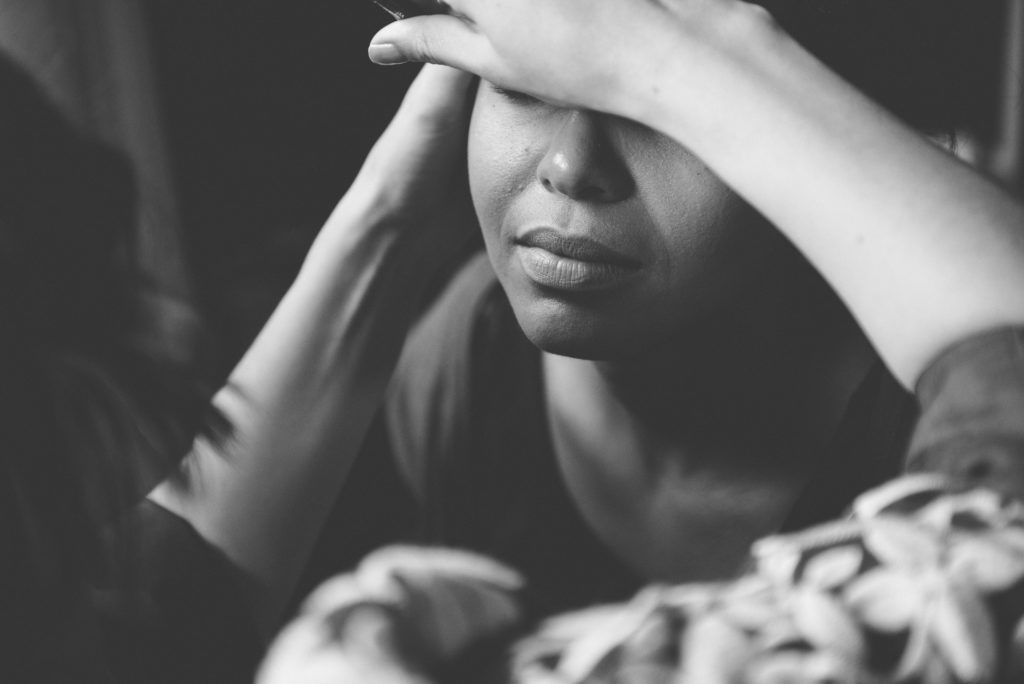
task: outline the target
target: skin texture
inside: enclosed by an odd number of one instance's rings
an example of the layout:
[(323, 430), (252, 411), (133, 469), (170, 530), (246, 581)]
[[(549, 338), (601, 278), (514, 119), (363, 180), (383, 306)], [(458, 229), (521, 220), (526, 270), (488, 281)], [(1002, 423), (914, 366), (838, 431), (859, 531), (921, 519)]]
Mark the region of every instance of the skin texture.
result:
[(641, 122), (688, 146), (790, 239), (841, 296), (893, 373), (909, 388), (940, 351), (972, 334), (1024, 320), (1024, 241), (1020, 235), (1024, 209), (1008, 195), (919, 136), (835, 75), (780, 30), (763, 9), (736, 0), (607, 0), (522, 0), (515, 2), (451, 0), (452, 16), (419, 17), (387, 26), (372, 39), (370, 58), (382, 64), (414, 60), (444, 63), (467, 70), (495, 83), (570, 106), (605, 112)]
[[(670, 138), (629, 120), (584, 110), (564, 108), (513, 92), (502, 91), (485, 82), (479, 88), (470, 129), (468, 156), (471, 191), (490, 259), (528, 338), (545, 351), (589, 359), (621, 359), (665, 345), (678, 336), (698, 334), (711, 318), (748, 316), (791, 283), (796, 256), (780, 235), (688, 150)], [(516, 239), (535, 225), (552, 227), (560, 235), (591, 238), (629, 258), (638, 266), (624, 278), (597, 290), (551, 287), (533, 280), (520, 259), (523, 249)]]
[[(708, 429), (723, 440), (680, 440), (671, 418), (661, 425), (636, 420), (637, 404), (623, 399), (645, 395), (664, 368), (629, 355), (628, 335), (693, 345), (675, 358), (745, 358), (762, 373), (744, 386), (741, 373), (723, 377), (721, 364), (689, 364), (709, 383), (692, 394), (708, 399), (704, 390), (716, 385), (725, 400), (734, 388), (782, 388), (790, 399), (735, 393), (750, 403), (826, 428), (859, 371), (857, 364), (830, 389), (821, 371), (850, 355), (842, 331), (830, 341), (803, 316), (777, 320), (790, 337), (819, 339), (821, 347), (780, 359), (772, 340), (786, 332), (760, 326), (763, 336), (737, 338), (722, 331), (758, 329), (756, 311), (787, 311), (780, 304), (795, 288), (777, 287), (769, 267), (758, 264), (759, 281), (732, 263), (751, 264), (726, 236), (743, 221), (720, 220), (729, 201), (701, 182), (694, 160), (671, 153), (651, 160), (679, 171), (669, 193), (655, 202), (640, 201), (665, 175), (607, 161), (628, 159), (636, 128), (583, 112), (600, 112), (640, 122), (692, 150), (788, 237), (838, 291), (895, 373), (909, 387), (936, 351), (979, 330), (1024, 320), (1024, 245), (1019, 232), (1024, 216), (1019, 205), (898, 123), (778, 31), (761, 11), (731, 0), (450, 0), (453, 16), (420, 17), (390, 25), (375, 36), (369, 55), (377, 62), (433, 61), (466, 69), (492, 82), (562, 104), (521, 132), (514, 116), (496, 117), (485, 137), (486, 94), (479, 95), (470, 148), (476, 202), (492, 259), (527, 333), (544, 348), (616, 361), (598, 364), (546, 354), (549, 416), (566, 482), (594, 530), (648, 576), (683, 579), (674, 549), (689, 548), (699, 560), (705, 538), (714, 547), (718, 521), (691, 516), (692, 510), (747, 512), (747, 520), (730, 520), (731, 532), (752, 535), (802, 483), (800, 461), (791, 469), (744, 467), (743, 456), (758, 458), (765, 449), (742, 449), (715, 420)], [(518, 270), (508, 242), (524, 221), (562, 222), (554, 228), (592, 232), (638, 260), (637, 275), (598, 298), (538, 291)], [(604, 183), (556, 183), (542, 171), (570, 171), (574, 155), (585, 153), (601, 161)], [(640, 332), (634, 308), (659, 307), (661, 295), (683, 310), (662, 327)], [(700, 283), (708, 300), (733, 315), (709, 322), (683, 285)], [(685, 199), (699, 196), (720, 210), (717, 219), (686, 210)], [(692, 259), (671, 265), (686, 283), (661, 277), (661, 259)], [(671, 332), (708, 330), (703, 347)], [(783, 435), (816, 454), (814, 435)], [(744, 347), (745, 357), (707, 343), (711, 340)], [(658, 395), (659, 403), (686, 410), (676, 395)], [(656, 466), (622, 454), (656, 453)], [(688, 238), (680, 245), (671, 244), (669, 226)], [(503, 164), (508, 170), (486, 175), (484, 168)], [(725, 556), (714, 561), (719, 571), (733, 561)], [(620, 391), (626, 381), (636, 381), (632, 395)], [(730, 256), (701, 271), (719, 252)], [(834, 399), (830, 409), (817, 400), (825, 393)], [(692, 458), (699, 450), (716, 458)]]
[[(470, 126), (468, 149), (470, 188), (490, 259), (526, 336), (550, 356), (545, 364), (549, 404), (557, 415), (576, 414), (578, 436), (593, 435), (578, 457), (600, 452), (651, 454), (650, 439), (639, 435), (634, 443), (620, 443), (621, 435), (653, 432), (670, 445), (666, 459), (679, 460), (678, 445), (701, 443), (684, 457), (703, 460), (710, 444), (721, 462), (720, 448), (741, 458), (751, 452), (751, 442), (764, 446), (766, 432), (777, 436), (770, 443), (781, 453), (826, 437), (870, 358), (859, 332), (833, 294), (785, 239), (684, 146), (638, 123), (582, 109), (569, 109), (483, 83), (479, 89)], [(550, 226), (558, 235), (595, 240), (636, 264), (622, 277), (593, 289), (560, 286), (535, 277), (522, 255), (530, 249), (523, 239), (535, 226)], [(572, 276), (576, 260), (555, 256)], [(594, 368), (568, 363), (565, 356), (594, 362)], [(555, 365), (566, 372), (550, 373)], [(609, 407), (594, 398), (606, 397)]]
[[(836, 299), (783, 237), (683, 145), (641, 124), (590, 110), (563, 107), (483, 82), (479, 87), (469, 131), (468, 156), (470, 187), (490, 259), (526, 336), (544, 351), (545, 402), (556, 456), (569, 492), (593, 531), (640, 575), (659, 581), (705, 580), (729, 575), (743, 561), (749, 542), (774, 530), (787, 512), (867, 366), (866, 344)], [(536, 275), (529, 261), (531, 231), (541, 225), (561, 236), (591, 239), (627, 258), (631, 266), (625, 274), (590, 286), (574, 287), (584, 261), (557, 242), (549, 259), (559, 262), (552, 282)]]

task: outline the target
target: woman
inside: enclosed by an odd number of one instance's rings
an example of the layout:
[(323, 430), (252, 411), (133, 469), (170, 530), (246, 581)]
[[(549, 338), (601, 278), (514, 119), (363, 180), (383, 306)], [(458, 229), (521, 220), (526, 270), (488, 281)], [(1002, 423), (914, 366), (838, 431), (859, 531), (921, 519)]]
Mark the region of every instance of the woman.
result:
[[(589, 296), (602, 288), (628, 301), (630, 288), (644, 285), (649, 223), (623, 239), (623, 231), (601, 233), (598, 204), (630, 201), (621, 159), (639, 134), (615, 117), (629, 118), (693, 150), (790, 239), (834, 287), (902, 385), (917, 388), (924, 413), (909, 450), (915, 467), (936, 469), (1019, 496), (1022, 491), (1024, 391), (1021, 380), (1022, 254), (1024, 212), (1013, 200), (923, 140), (821, 66), (755, 8), (736, 2), (490, 2), (461, 0), (451, 3), (450, 15), (400, 21), (377, 34), (370, 57), (383, 64), (419, 60), (447, 63), (476, 72), (499, 87), (481, 86), (473, 128), (487, 128), (497, 109), (514, 109), (491, 150), (470, 138), (470, 165), (510, 159), (509, 172), (492, 183), (499, 191), (482, 194), (490, 178), (471, 174), (492, 262), (528, 337), (554, 351), (604, 357), (613, 343), (627, 349), (635, 342), (615, 328), (621, 316), (636, 329), (636, 314), (627, 306), (604, 319), (602, 307), (617, 304)], [(337, 677), (377, 675), (380, 681), (423, 681), (424, 675), (395, 662), (389, 620), (374, 611), (351, 613), (366, 623), (349, 625), (377, 638), (371, 645), (341, 637), (342, 651), (323, 647), (344, 628), (317, 629), (332, 611), (322, 593), (284, 638), (265, 672), (271, 682), (285, 672)], [(601, 455), (607, 439), (620, 439), (622, 406), (606, 406), (618, 376), (603, 365), (544, 359), (547, 411), (558, 450), (558, 423), (574, 417), (572, 401), (559, 405), (550, 381), (577, 382), (596, 392), (571, 395), (584, 414), (597, 396), (599, 410), (574, 434), (592, 438), (588, 453)], [(586, 518), (586, 478), (571, 479), (582, 467), (563, 446), (559, 474)], [(523, 213), (522, 197), (532, 193), (560, 206), (543, 218)], [(630, 483), (629, 451), (619, 446), (616, 463), (598, 462)], [(547, 134), (548, 146), (523, 144), (522, 121)], [(582, 225), (605, 239), (601, 246), (576, 238)], [(596, 330), (610, 330), (606, 348), (588, 348)], [(591, 520), (591, 533), (616, 528), (596, 512)], [(628, 559), (638, 566), (651, 556), (648, 542)], [(624, 556), (631, 539), (610, 536), (610, 546)], [(582, 205), (569, 209), (541, 192), (558, 193)], [(516, 173), (517, 161), (538, 169), (533, 179)], [(437, 323), (433, 340), (450, 341), (449, 328)], [(551, 314), (576, 322), (574, 326), (548, 325)], [(487, 481), (480, 469), (469, 471), (474, 484)], [(627, 514), (638, 507), (627, 501), (614, 511)], [(859, 466), (871, 451), (849, 454)], [(475, 332), (491, 333), (490, 319)], [(674, 550), (654, 542), (654, 551)], [(864, 370), (853, 363), (853, 378)], [(506, 155), (494, 151), (507, 142)]]
[[(537, 612), (629, 595), (641, 582), (717, 579), (739, 571), (752, 540), (780, 529), (801, 527), (839, 514), (857, 493), (896, 474), (902, 466), (915, 406), (885, 370), (853, 318), (792, 245), (690, 151), (720, 138), (739, 177), (787, 215), (812, 198), (816, 213), (805, 228), (832, 260), (838, 245), (831, 225), (848, 226), (853, 244), (874, 220), (846, 186), (832, 188), (821, 178), (794, 177), (783, 188), (777, 178), (805, 163), (787, 141), (788, 120), (775, 127), (758, 91), (727, 131), (714, 107), (713, 129), (690, 134), (694, 142), (627, 119), (632, 109), (603, 113), (503, 89), (485, 80), (478, 89), (469, 136), (469, 181), (495, 278), (482, 262), (467, 267), (412, 337), (399, 368), (387, 409), (389, 445), (417, 495), (428, 541), (484, 550), (525, 571)], [(794, 53), (809, 62), (783, 65), (801, 75), (800, 101), (814, 104), (801, 69), (816, 65), (771, 24), (751, 27), (750, 8), (727, 3), (715, 9), (736, 41), (754, 56)], [(811, 70), (828, 95), (820, 121), (833, 131), (857, 118), (862, 98), (826, 90), (835, 77)], [(924, 127), (935, 124), (936, 111), (915, 109), (916, 97), (894, 102), (903, 115)], [(861, 146), (828, 133), (828, 157), (862, 159)], [(764, 170), (756, 167), (763, 145), (756, 127), (771, 125), (773, 145)], [(900, 258), (900, 277), (919, 284), (916, 255)], [(892, 180), (895, 197), (879, 199), (896, 207), (904, 201), (903, 179)], [(1002, 286), (984, 297), (984, 306), (1009, 303)], [(907, 387), (912, 381), (900, 359), (888, 359)], [(720, 68), (694, 57), (686, 63), (695, 72)], [(710, 107), (709, 85), (687, 101)], [(881, 298), (872, 294), (864, 316), (879, 316)], [(866, 270), (834, 274), (855, 279), (859, 296)], [(449, 17), (432, 17), (411, 23), (446, 26)], [(888, 116), (872, 108), (867, 116), (894, 126)], [(844, 248), (840, 266), (846, 270), (856, 259)], [(661, 93), (681, 89), (672, 80), (658, 86)], [(765, 66), (745, 63), (742, 77)], [(647, 93), (628, 93), (631, 108)], [(903, 280), (885, 286), (901, 293)], [(945, 270), (938, 287), (951, 287)], [(898, 298), (889, 304), (907, 316)], [(371, 57), (388, 48), (371, 46)]]
[[(1024, 319), (1022, 207), (836, 77), (757, 8), (736, 1), (495, 3), (452, 2), (452, 14), (398, 22), (377, 35), (370, 56), (383, 63), (429, 58), (472, 70), (487, 79), (477, 96), (469, 142), (470, 180), (491, 262), (522, 331), (544, 354), (525, 346), (485, 266), (474, 262), (452, 283), (445, 302), (463, 307), (428, 315), (408, 347), (387, 407), (386, 437), (414, 494), (424, 538), (483, 550), (524, 570), (536, 613), (627, 595), (645, 581), (716, 578), (739, 570), (751, 540), (788, 525), (806, 524), (836, 514), (858, 490), (897, 471), (911, 408), (873, 362), (872, 345), (904, 388), (925, 377), (926, 420), (964, 398), (942, 389), (950, 346), (969, 338), (981, 353), (958, 359), (956, 368), (1013, 368), (1014, 333), (981, 334)], [(183, 516), (257, 580), (256, 599), (270, 617), (313, 542), (314, 531), (351, 466), (373, 413), (355, 400), (380, 398), (413, 306), (409, 291), (433, 260), (425, 248), (444, 249), (458, 238), (429, 233), (412, 260), (401, 261), (397, 245), (421, 239), (419, 214), (437, 210), (441, 172), (406, 184), (432, 153), (457, 149), (466, 81), (453, 73), (426, 70), (395, 122), (416, 120), (421, 138), (386, 137), (335, 215), (295, 285), (218, 402), (237, 427), (237, 441), (198, 448), (187, 463), (187, 480), (158, 487), (152, 499)], [(858, 324), (852, 321), (761, 216), (782, 233), (834, 288)], [(342, 509), (341, 521), (365, 529), (373, 514)], [(1020, 491), (995, 461), (989, 476), (1008, 490)], [(399, 141), (412, 151), (403, 165), (391, 146)], [(397, 517), (395, 503), (385, 500), (378, 515)]]

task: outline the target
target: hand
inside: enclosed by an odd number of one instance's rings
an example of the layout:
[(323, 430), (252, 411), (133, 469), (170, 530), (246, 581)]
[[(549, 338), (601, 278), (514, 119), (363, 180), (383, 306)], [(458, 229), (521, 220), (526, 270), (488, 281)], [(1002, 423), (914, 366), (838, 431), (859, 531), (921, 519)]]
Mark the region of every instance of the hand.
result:
[(189, 476), (169, 478), (150, 493), (151, 500), (189, 521), (209, 543), (219, 549), (253, 580), (252, 607), (263, 627), (276, 626), (300, 570), (343, 486), (385, 393), (406, 337), (443, 267), (450, 266), (475, 231), (475, 222), (451, 214), (469, 205), (464, 161), (469, 91), (473, 78), (446, 67), (430, 66), (416, 79), (396, 116), (375, 146), (357, 178), (321, 230), (296, 279), (213, 403), (232, 429), (200, 436), (182, 468)]
[(477, 640), (493, 636), (513, 626), (519, 620), (519, 609), (513, 595), (523, 582), (515, 572), (487, 558), (455, 550), (396, 546), (386, 548), (369, 555), (352, 574), (341, 575), (323, 584), (306, 601), (301, 616), (288, 626), (273, 644), (257, 680), (259, 684), (428, 684), (429, 680), (424, 671), (455, 656)]
[(272, 645), (256, 679), (257, 684), (430, 684), (430, 679), (410, 669), (401, 661), (394, 643), (394, 627), (386, 610), (368, 603), (352, 608), (341, 622), (332, 620), (329, 614), (306, 613), (285, 628)]
[(470, 107), (469, 96), (474, 79), (469, 74), (444, 66), (426, 65), (410, 87), (398, 111), (367, 157), (359, 173), (326, 227), (326, 232), (331, 233), (331, 224), (345, 224), (349, 210), (361, 217), (369, 215), (385, 224), (402, 230), (408, 238), (426, 237), (445, 254), (448, 247), (462, 245), (473, 233), (469, 226), (475, 226), (465, 173), (465, 149)]
[(421, 61), (447, 64), (476, 74), (500, 86), (530, 94), (560, 105), (587, 108), (629, 117), (636, 108), (636, 98), (657, 93), (663, 63), (684, 60), (693, 68), (704, 69), (718, 49), (732, 49), (737, 42), (732, 17), (764, 16), (758, 9), (734, 0), (519, 0), (507, 3), (490, 0), (450, 0), (450, 14), (416, 17), (390, 24), (375, 35), (368, 50), (371, 60), (381, 64)]

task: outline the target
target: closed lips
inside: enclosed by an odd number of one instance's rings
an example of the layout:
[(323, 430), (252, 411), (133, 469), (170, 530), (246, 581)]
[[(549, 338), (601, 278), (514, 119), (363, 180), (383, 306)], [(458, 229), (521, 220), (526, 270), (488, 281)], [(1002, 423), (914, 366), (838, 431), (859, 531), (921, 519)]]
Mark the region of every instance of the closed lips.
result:
[(533, 247), (543, 249), (557, 256), (580, 261), (602, 263), (633, 269), (640, 267), (640, 263), (607, 246), (588, 237), (576, 236), (566, 236), (551, 228), (532, 229), (516, 239), (516, 244), (525, 247)]
[(518, 261), (525, 275), (536, 284), (550, 290), (573, 291), (594, 291), (614, 288), (632, 279), (640, 270), (640, 263), (601, 243), (588, 237), (567, 236), (549, 228), (539, 228), (527, 232), (515, 240)]

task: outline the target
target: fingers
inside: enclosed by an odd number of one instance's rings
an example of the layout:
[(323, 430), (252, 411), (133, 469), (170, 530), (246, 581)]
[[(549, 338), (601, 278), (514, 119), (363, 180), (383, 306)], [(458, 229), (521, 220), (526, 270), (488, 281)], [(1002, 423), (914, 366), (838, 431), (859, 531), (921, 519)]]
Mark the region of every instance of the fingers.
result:
[(256, 684), (432, 684), (423, 674), (405, 668), (394, 647), (394, 627), (391, 616), (387, 612), (371, 608), (362, 608), (351, 613), (339, 632), (323, 615), (304, 614), (287, 626), (272, 644), (257, 674)]
[[(294, 643), (300, 636), (308, 642), (315, 637), (345, 645), (353, 653), (368, 653), (359, 636), (369, 632), (361, 627), (353, 628), (352, 621), (390, 621), (401, 635), (401, 646), (388, 647), (397, 659), (406, 658), (411, 662), (440, 662), (449, 659), (477, 640), (500, 632), (516, 624), (520, 617), (520, 609), (514, 593), (524, 585), (521, 576), (511, 569), (489, 558), (462, 551), (394, 545), (377, 551), (364, 559), (355, 572), (339, 576), (322, 584), (305, 602), (302, 615), (292, 633), (283, 639), (285, 643)], [(310, 623), (320, 625), (317, 636), (308, 632)]]
[[(354, 188), (370, 189), (371, 194), (383, 192), (401, 213), (423, 214), (431, 211), (429, 198), (444, 195), (440, 182), (454, 170), (464, 147), (471, 103), (469, 95), (474, 80), (471, 75), (444, 66), (426, 65), (411, 85), (399, 109), (365, 161)], [(424, 174), (427, 169), (431, 169), (432, 177)]]
[(355, 575), (351, 573), (337, 576), (321, 584), (305, 601), (302, 608), (302, 612), (319, 615), (324, 615), (337, 612), (352, 607), (369, 604), (392, 605), (397, 603), (401, 598), (396, 588), (384, 587), (378, 592), (369, 596), (365, 587), (359, 581)]
[(470, 109), (469, 94), (474, 76), (446, 66), (427, 64), (422, 69), (409, 88), (399, 108), (378, 144), (392, 150), (406, 164), (422, 146), (435, 144), (438, 135), (451, 131), (457, 132), (462, 138)]
[(515, 624), (519, 618), (519, 608), (512, 594), (522, 586), (522, 579), (516, 572), (488, 558), (457, 550), (396, 546), (383, 549), (372, 554), (363, 561), (357, 571), (360, 582), (371, 592), (382, 592), (387, 588), (400, 587), (403, 597), (398, 607), (405, 633), (410, 636), (419, 657), (432, 661), (445, 661), (480, 637), (497, 633)]
[(367, 557), (360, 566), (360, 572), (375, 575), (404, 570), (408, 571), (434, 573), (456, 579), (473, 580), (492, 585), (497, 589), (512, 591), (520, 589), (524, 583), (520, 574), (508, 567), (490, 558), (474, 553), (452, 549), (440, 548), (430, 548), (396, 545), (379, 550)]
[(412, 61), (443, 64), (487, 78), (487, 65), (491, 62), (489, 44), (485, 37), (473, 29), (471, 25), (461, 18), (444, 15), (433, 15), (412, 18), (387, 25), (374, 36), (368, 49), (368, 55), (372, 62), (382, 65), (393, 65)]
[(425, 115), (444, 121), (461, 118), (468, 108), (467, 95), (474, 80), (471, 74), (450, 67), (426, 63), (411, 85), (403, 100), (399, 116), (412, 110), (417, 117)]

